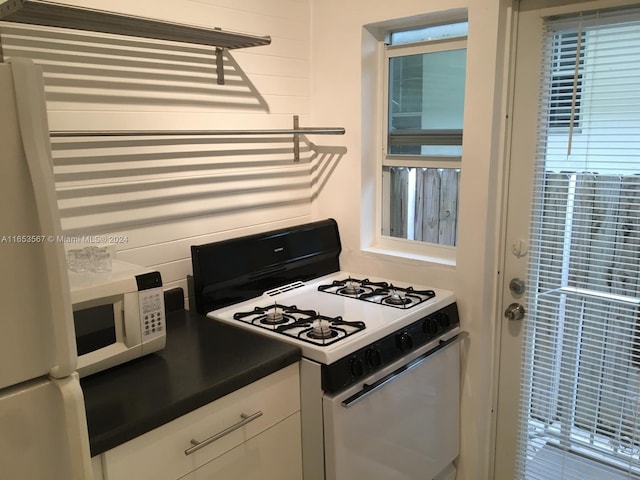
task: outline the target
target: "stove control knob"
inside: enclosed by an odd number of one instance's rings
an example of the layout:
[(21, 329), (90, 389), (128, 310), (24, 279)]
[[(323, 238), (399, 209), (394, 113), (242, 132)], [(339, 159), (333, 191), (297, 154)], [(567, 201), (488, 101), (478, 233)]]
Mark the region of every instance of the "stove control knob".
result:
[(425, 320), (423, 324), (423, 331), (428, 334), (436, 334), (439, 332), (440, 328), (439, 324), (436, 318), (430, 317)]
[(380, 366), (382, 362), (381, 353), (377, 348), (370, 348), (366, 350), (365, 355), (366, 361), (369, 367), (376, 368)]
[(439, 322), (442, 328), (447, 328), (451, 325), (451, 321), (448, 314), (446, 313), (440, 313), (439, 316)]
[(349, 363), (349, 371), (353, 378), (358, 378), (362, 376), (364, 372), (364, 366), (361, 360), (357, 357), (352, 357)]
[(410, 334), (406, 332), (404, 332), (397, 335), (396, 339), (397, 345), (400, 350), (405, 351), (412, 349), (413, 345), (413, 341)]

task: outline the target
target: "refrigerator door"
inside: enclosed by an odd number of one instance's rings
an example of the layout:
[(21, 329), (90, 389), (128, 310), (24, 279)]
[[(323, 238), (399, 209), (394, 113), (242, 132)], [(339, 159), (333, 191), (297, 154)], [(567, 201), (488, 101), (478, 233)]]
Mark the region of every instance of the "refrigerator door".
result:
[(0, 143), (2, 150), (2, 173), (0, 180), (0, 257), (3, 273), (0, 280), (0, 354), (0, 389), (48, 374), (60, 378), (70, 375), (75, 369), (77, 359), (72, 311), (58, 209), (55, 192), (42, 73), (30, 60), (12, 59), (12, 64), (0, 64)]
[(0, 391), (0, 467), (2, 478), (14, 480), (44, 480), (55, 479), (84, 480), (92, 478), (89, 446), (83, 397), (77, 374), (63, 379), (50, 379), (46, 377)]

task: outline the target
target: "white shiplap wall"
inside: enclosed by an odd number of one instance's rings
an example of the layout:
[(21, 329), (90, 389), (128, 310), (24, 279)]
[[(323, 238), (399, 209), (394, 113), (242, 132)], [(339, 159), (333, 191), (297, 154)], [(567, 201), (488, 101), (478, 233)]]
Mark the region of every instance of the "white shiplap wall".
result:
[[(137, 2), (94, 0), (70, 0), (66, 3), (155, 18), (271, 36), (271, 45), (225, 52), (225, 85), (217, 85), (213, 48), (67, 30), (0, 23), (0, 32), (5, 56), (28, 56), (44, 68), (50, 130), (209, 129), (291, 129), (294, 115), (300, 115), (300, 125), (309, 127), (310, 49), (310, 0), (144, 0)], [(120, 259), (159, 269), (167, 288), (181, 285), (187, 293), (186, 276), (192, 272), (189, 246), (310, 221), (311, 201), (343, 152), (341, 148), (317, 148), (308, 140), (302, 143), (302, 162), (293, 163), (293, 145), (290, 136), (262, 137), (192, 137), (66, 138), (53, 140), (54, 169), (63, 228), (68, 235), (122, 235), (127, 241), (116, 245)], [(340, 136), (325, 143), (340, 145)]]

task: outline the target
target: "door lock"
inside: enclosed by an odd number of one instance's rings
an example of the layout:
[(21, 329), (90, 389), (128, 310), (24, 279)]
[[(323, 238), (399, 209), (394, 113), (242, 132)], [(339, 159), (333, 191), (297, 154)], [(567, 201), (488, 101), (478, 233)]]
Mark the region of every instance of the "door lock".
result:
[(510, 320), (520, 320), (524, 317), (525, 313), (525, 309), (521, 304), (517, 303), (511, 303), (504, 312), (504, 316)]
[(525, 292), (526, 288), (526, 284), (524, 280), (521, 279), (516, 277), (511, 280), (509, 284), (509, 288), (513, 295), (521, 295)]

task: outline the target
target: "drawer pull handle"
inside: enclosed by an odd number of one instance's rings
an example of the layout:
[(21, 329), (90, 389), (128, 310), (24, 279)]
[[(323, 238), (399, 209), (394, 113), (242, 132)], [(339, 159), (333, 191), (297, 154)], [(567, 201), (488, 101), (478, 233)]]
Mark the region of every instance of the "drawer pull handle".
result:
[(242, 427), (263, 415), (263, 411), (258, 411), (250, 415), (244, 414), (241, 414), (242, 420), (231, 426), (217, 433), (201, 442), (194, 439), (191, 440), (192, 446), (184, 451), (185, 455), (189, 455), (206, 446)]

